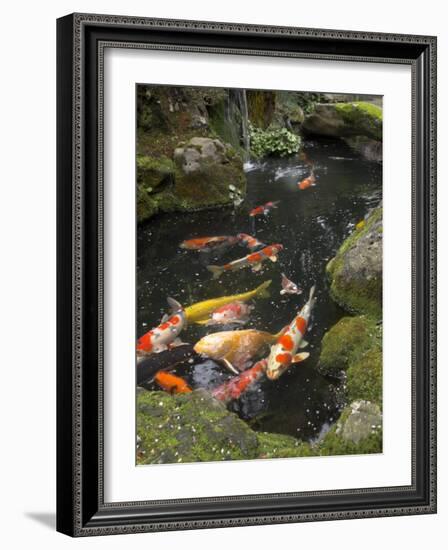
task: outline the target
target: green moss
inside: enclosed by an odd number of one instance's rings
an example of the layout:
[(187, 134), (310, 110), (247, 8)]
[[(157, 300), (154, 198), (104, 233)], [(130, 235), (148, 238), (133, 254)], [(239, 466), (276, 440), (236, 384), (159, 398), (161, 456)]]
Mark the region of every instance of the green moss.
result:
[(247, 90), (247, 97), (249, 120), (256, 126), (262, 129), (266, 129), (271, 124), (276, 106), (276, 92), (256, 90)]
[(137, 155), (136, 163), (137, 165), (137, 182), (142, 185), (150, 186), (153, 188), (157, 187), (161, 183), (168, 177), (172, 176), (175, 168), (174, 163), (171, 159), (165, 156), (159, 157), (158, 158), (145, 155)]
[(351, 102), (349, 103), (338, 103), (334, 104), (334, 107), (347, 125), (356, 130), (355, 134), (362, 135), (378, 140), (382, 140), (382, 110), (379, 106), (366, 102)]
[(264, 432), (258, 433), (259, 449), (259, 458), (278, 458), (301, 457), (314, 456), (315, 453), (312, 447), (307, 443), (290, 436)]
[(367, 351), (356, 359), (347, 370), (347, 382), (346, 387), (348, 400), (351, 401), (362, 399), (379, 403), (382, 403), (382, 351), (380, 347), (376, 346)]
[(359, 359), (367, 351), (372, 348), (376, 348), (381, 345), (381, 332), (375, 321), (365, 316), (360, 316), (356, 317), (344, 317), (328, 331), (327, 331), (322, 340), (322, 344), (318, 367), (322, 373), (335, 375), (341, 371), (345, 371), (348, 367)]
[[(357, 246), (358, 242), (369, 234), (382, 218), (382, 208), (377, 208), (370, 216), (362, 229), (355, 229), (351, 235), (344, 241), (334, 258), (326, 265), (326, 272), (331, 282), (330, 295), (339, 305), (351, 313), (367, 314), (377, 319), (382, 319), (382, 273), (375, 276), (362, 276), (362, 268), (359, 275), (345, 272), (345, 265), (346, 259), (345, 255)], [(382, 233), (382, 227), (375, 229), (378, 233)]]

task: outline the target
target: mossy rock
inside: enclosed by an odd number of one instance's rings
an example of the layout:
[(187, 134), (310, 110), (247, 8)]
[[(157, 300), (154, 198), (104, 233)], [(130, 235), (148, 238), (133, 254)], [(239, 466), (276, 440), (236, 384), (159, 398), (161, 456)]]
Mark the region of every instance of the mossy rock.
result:
[(147, 220), (157, 213), (188, 212), (233, 205), (237, 197), (242, 200), (246, 192), (246, 179), (241, 158), (231, 146), (224, 145), (220, 140), (204, 137), (194, 137), (175, 149), (173, 160), (163, 157), (157, 160), (143, 155), (139, 161), (141, 168), (138, 173), (137, 200), (137, 218), (139, 222)]
[(338, 420), (324, 437), (317, 445), (319, 454), (325, 456), (356, 454), (369, 454), (382, 452), (382, 416), (380, 408), (377, 404), (362, 400), (358, 400), (346, 407)]
[(368, 351), (373, 348), (377, 348), (381, 346), (381, 331), (376, 322), (370, 318), (365, 316), (358, 316), (356, 317), (344, 317), (337, 322), (331, 329), (326, 332), (322, 340), (320, 358), (319, 356), (318, 369), (323, 374), (338, 375), (341, 371), (345, 371)]
[(369, 315), (376, 319), (382, 319), (382, 208), (378, 207), (366, 218), (364, 226), (360, 229), (356, 229), (344, 242), (333, 259), (327, 264), (326, 271), (331, 283), (330, 290), (331, 296), (342, 308), (351, 313)]
[(347, 370), (347, 376), (346, 385), (347, 397), (349, 401), (357, 400), (361, 399), (381, 403), (382, 399), (382, 349), (378, 346), (374, 346), (363, 354), (358, 356), (352, 363)]
[(229, 188), (231, 185), (242, 198), (246, 192), (246, 179), (241, 158), (231, 146), (225, 145), (218, 139), (204, 138), (197, 137), (190, 140), (186, 145), (176, 148), (174, 155), (176, 166), (174, 192), (179, 201), (179, 210), (195, 210), (227, 205), (232, 205), (234, 200)]
[(303, 130), (309, 134), (330, 137), (334, 137), (345, 138), (355, 136), (364, 136), (373, 140), (382, 141), (382, 108), (369, 102), (357, 101), (359, 102), (347, 102), (319, 104), (315, 105), (314, 111), (305, 118), (303, 125)]
[(234, 414), (229, 412), (223, 405), (202, 389), (191, 393), (173, 396), (163, 392), (140, 392), (137, 396), (137, 433), (138, 437), (137, 456), (137, 464), (209, 461), (244, 459), (255, 458), (258, 453), (258, 440), (256, 434), (241, 420)]

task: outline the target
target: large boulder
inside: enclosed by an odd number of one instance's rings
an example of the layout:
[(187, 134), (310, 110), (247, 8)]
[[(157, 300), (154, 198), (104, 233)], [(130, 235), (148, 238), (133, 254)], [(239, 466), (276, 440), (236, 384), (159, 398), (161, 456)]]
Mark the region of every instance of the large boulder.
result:
[(320, 136), (340, 138), (344, 139), (351, 148), (368, 160), (377, 161), (382, 161), (382, 108), (372, 103), (358, 101), (360, 102), (348, 102), (317, 104), (312, 112), (305, 119), (302, 126), (303, 131), (307, 134)]
[(314, 111), (305, 118), (303, 125), (303, 130), (308, 134), (331, 137), (340, 137), (363, 136), (379, 141), (382, 139), (382, 110), (379, 106), (364, 102), (352, 102), (348, 103), (339, 103), (317, 104)]
[(367, 314), (378, 320), (382, 318), (382, 233), (383, 229), (382, 218), (382, 208), (378, 207), (367, 216), (361, 227), (357, 228), (344, 242), (334, 258), (327, 264), (326, 271), (331, 283), (330, 292), (333, 299), (343, 308), (350, 313)]

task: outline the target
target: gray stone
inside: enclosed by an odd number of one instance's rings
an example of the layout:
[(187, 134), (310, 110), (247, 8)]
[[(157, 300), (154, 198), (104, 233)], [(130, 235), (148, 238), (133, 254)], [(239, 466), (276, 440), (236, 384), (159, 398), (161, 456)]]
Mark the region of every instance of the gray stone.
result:
[(382, 414), (379, 406), (368, 401), (362, 400), (351, 403), (350, 408), (351, 410), (343, 423), (337, 425), (336, 433), (339, 433), (344, 440), (357, 444), (361, 441), (382, 428)]

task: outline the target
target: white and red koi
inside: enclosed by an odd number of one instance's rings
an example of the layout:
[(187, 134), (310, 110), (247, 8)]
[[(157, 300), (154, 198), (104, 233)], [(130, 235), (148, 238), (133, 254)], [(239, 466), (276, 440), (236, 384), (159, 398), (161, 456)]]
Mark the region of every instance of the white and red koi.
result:
[(239, 241), (238, 237), (232, 236), (216, 236), (214, 237), (201, 237), (185, 240), (180, 244), (180, 248), (188, 250), (195, 250), (201, 252), (208, 252), (223, 247), (229, 246), (234, 244)]
[(281, 283), (282, 289), (280, 292), (281, 295), (290, 294), (300, 294), (303, 292), (295, 283), (288, 279), (284, 273), (282, 273), (282, 278)]
[(262, 359), (255, 364), (254, 366), (212, 390), (212, 394), (216, 399), (225, 403), (238, 398), (253, 384), (264, 376), (267, 368), (267, 359)]
[(253, 305), (246, 304), (243, 302), (237, 301), (222, 306), (213, 311), (209, 320), (204, 323), (209, 326), (233, 323), (244, 324), (249, 320), (250, 312), (254, 309)]
[(280, 201), (269, 201), (263, 205), (256, 207), (249, 212), (249, 216), (253, 217), (262, 215), (266, 216), (272, 209), (277, 208), (277, 206)]
[(298, 314), (272, 347), (268, 359), (266, 374), (269, 379), (274, 380), (278, 378), (292, 363), (296, 363), (302, 361), (308, 357), (310, 353), (297, 353), (298, 349), (306, 347), (307, 343), (304, 339), (308, 326), (315, 300), (314, 296), (315, 286), (313, 286), (310, 291), (309, 299)]
[(218, 278), (226, 271), (235, 271), (247, 267), (251, 267), (253, 272), (261, 269), (263, 263), (266, 259), (270, 259), (272, 262), (276, 262), (278, 253), (283, 249), (283, 245), (279, 244), (272, 244), (256, 252), (254, 252), (244, 257), (231, 262), (222, 266), (212, 265), (208, 265), (207, 268), (213, 275), (214, 280)]
[(247, 246), (250, 250), (255, 250), (253, 249), (261, 247), (266, 246), (266, 245), (254, 237), (250, 235), (243, 233), (241, 233), (237, 235), (238, 239)]
[(146, 333), (137, 340), (137, 352), (156, 353), (163, 351), (173, 346), (181, 344), (178, 338), (179, 334), (187, 324), (185, 312), (182, 306), (175, 300), (169, 297), (167, 301), (174, 313), (170, 316), (166, 315), (162, 318), (161, 324)]

